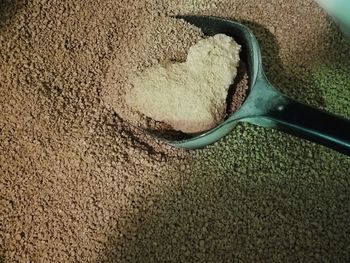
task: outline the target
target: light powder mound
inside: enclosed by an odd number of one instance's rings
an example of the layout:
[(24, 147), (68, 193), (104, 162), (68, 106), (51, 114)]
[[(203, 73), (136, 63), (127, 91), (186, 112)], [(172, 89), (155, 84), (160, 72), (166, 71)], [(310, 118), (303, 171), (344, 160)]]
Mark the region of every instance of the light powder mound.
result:
[[(123, 50), (123, 55), (116, 54), (115, 59), (112, 59), (102, 88), (103, 98), (104, 102), (115, 111), (118, 116), (133, 125), (147, 130), (156, 131), (162, 131), (162, 135), (168, 134), (164, 129), (164, 123), (157, 122), (141, 113), (133, 110), (126, 104), (125, 96), (132, 88), (131, 80), (142, 72), (149, 68), (158, 64), (162, 61), (173, 61), (182, 62), (186, 61), (189, 49), (204, 37), (202, 31), (198, 28), (182, 20), (169, 17), (147, 17), (140, 20), (139, 25), (142, 26), (136, 28), (124, 38), (122, 38), (119, 44), (119, 50)], [(167, 130), (172, 128), (167, 126)]]
[(222, 34), (217, 35), (201, 40), (189, 49), (186, 62), (182, 63), (171, 63), (159, 64), (149, 68), (131, 81), (133, 86), (129, 93), (126, 96), (126, 102), (132, 108), (157, 121), (163, 122), (171, 126), (174, 130), (178, 130), (187, 133), (192, 133), (201, 132), (213, 128), (224, 119), (226, 112), (226, 100), (229, 87), (233, 83), (236, 76), (239, 59), (240, 46), (232, 38)]

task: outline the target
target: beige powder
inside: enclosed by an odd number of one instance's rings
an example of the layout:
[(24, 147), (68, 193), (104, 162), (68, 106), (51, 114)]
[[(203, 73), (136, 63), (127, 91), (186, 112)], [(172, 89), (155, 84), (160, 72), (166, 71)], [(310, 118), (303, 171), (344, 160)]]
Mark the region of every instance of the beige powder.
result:
[(230, 37), (222, 34), (219, 34), (200, 41), (195, 45), (190, 48), (186, 62), (173, 64), (169, 63), (157, 65), (146, 70), (139, 76), (133, 80), (133, 89), (126, 95), (126, 101), (129, 106), (158, 121), (164, 122), (169, 125), (174, 129), (189, 133), (201, 132), (210, 129), (214, 127), (223, 120), (226, 114), (226, 100), (229, 87), (233, 82), (236, 76), (239, 59), (240, 46)]

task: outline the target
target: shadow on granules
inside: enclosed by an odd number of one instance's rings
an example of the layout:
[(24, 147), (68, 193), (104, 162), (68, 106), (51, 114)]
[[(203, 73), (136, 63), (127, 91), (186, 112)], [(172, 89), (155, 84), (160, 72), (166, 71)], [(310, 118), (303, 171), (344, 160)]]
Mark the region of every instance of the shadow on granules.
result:
[[(115, 226), (116, 232), (111, 234), (108, 243), (100, 258), (101, 262), (230, 262), (234, 261), (249, 262), (292, 262), (296, 261), (311, 262), (318, 262), (322, 260), (345, 262), (350, 259), (350, 249), (347, 234), (350, 230), (350, 179), (348, 175), (349, 158), (325, 148), (279, 132), (241, 123), (233, 132), (218, 143), (196, 153), (196, 160), (187, 171), (179, 171), (183, 180), (173, 189), (166, 189), (167, 194), (154, 201), (151, 207), (145, 207), (132, 218), (133, 225), (124, 230)], [(318, 106), (322, 106), (323, 100), (311, 74), (306, 73), (300, 78), (295, 76), (287, 69), (283, 67), (278, 55), (278, 47), (274, 38), (267, 30), (257, 24), (249, 23), (261, 44), (265, 69), (270, 80), (287, 95)]]
[(330, 29), (322, 35), (324, 43), (327, 43), (326, 48), (319, 53), (319, 57), (320, 63), (314, 67), (313, 72), (312, 72), (317, 85), (320, 90), (325, 102), (325, 109), (336, 114), (350, 118), (350, 61), (350, 39), (346, 39), (335, 24), (330, 21)]
[(12, 18), (16, 15), (16, 13), (25, 3), (25, 1), (21, 0), (0, 0), (0, 28), (10, 22)]
[[(118, 229), (118, 235), (111, 234), (109, 242), (101, 258), (101, 262), (230, 262), (234, 261), (247, 262), (318, 262), (322, 260), (337, 262), (347, 262), (350, 257), (350, 248), (347, 236), (350, 230), (350, 182), (346, 167), (350, 167), (350, 159), (334, 152), (325, 150), (322, 154), (317, 154), (313, 144), (307, 144), (274, 132), (267, 138), (263, 128), (251, 129), (247, 126), (238, 128), (226, 143), (216, 145), (201, 152), (201, 156), (189, 171), (184, 171), (182, 175), (182, 183), (173, 189), (167, 189), (167, 194), (154, 202), (152, 207), (143, 209), (132, 220), (134, 225), (127, 229)], [(269, 150), (256, 152), (250, 141), (262, 141), (263, 147), (276, 147), (273, 151)], [(239, 142), (237, 141), (248, 130), (249, 135)], [(237, 158), (242, 157), (243, 162), (249, 160), (250, 165), (244, 165)], [(229, 145), (232, 150), (227, 150), (225, 145)]]
[[(320, 92), (315, 84), (315, 81), (309, 73), (304, 69), (297, 69), (291, 65), (285, 65), (284, 67), (279, 55), (279, 47), (275, 36), (267, 29), (258, 23), (247, 21), (242, 21), (242, 23), (248, 26), (252, 30), (258, 41), (261, 48), (263, 67), (268, 79), (274, 87), (287, 96), (308, 104), (319, 107), (323, 106), (324, 102)], [(298, 74), (301, 70), (304, 74)]]

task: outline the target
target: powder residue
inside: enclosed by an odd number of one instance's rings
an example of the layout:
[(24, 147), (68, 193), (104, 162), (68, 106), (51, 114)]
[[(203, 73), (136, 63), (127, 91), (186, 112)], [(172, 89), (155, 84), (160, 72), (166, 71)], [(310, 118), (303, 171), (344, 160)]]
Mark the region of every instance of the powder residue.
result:
[(132, 80), (133, 88), (127, 93), (126, 101), (129, 106), (158, 121), (164, 122), (169, 125), (175, 130), (179, 130), (183, 132), (190, 133), (202, 132), (210, 129), (214, 127), (223, 120), (226, 114), (226, 100), (229, 87), (233, 82), (236, 76), (239, 60), (240, 47), (232, 38), (222, 34), (219, 34), (200, 41), (189, 49), (187, 60), (183, 63), (171, 63), (159, 64), (146, 70), (141, 74)]

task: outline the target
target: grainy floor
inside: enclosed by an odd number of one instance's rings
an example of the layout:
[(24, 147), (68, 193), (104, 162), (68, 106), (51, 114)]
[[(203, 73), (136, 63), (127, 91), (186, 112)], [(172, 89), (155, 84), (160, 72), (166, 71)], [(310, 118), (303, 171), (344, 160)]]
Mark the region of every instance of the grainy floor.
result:
[(289, 96), (348, 117), (350, 101), (350, 46), (318, 7), (311, 0), (281, 1), (256, 0), (178, 1), (151, 0), (147, 1), (108, 0), (104, 1), (81, 0), (75, 1), (20, 0), (16, 1), (0, 1), (0, 238), (0, 261), (9, 262), (255, 262), (317, 262), (321, 261), (346, 262), (350, 261), (350, 158), (320, 146), (271, 130), (240, 124), (232, 134), (207, 149), (189, 152), (173, 149), (141, 134), (122, 121), (102, 100), (107, 71), (118, 56), (125, 56), (123, 41), (139, 33), (145, 20), (166, 14), (189, 13), (217, 15), (242, 20), (253, 28), (262, 46), (265, 68), (270, 81)]

